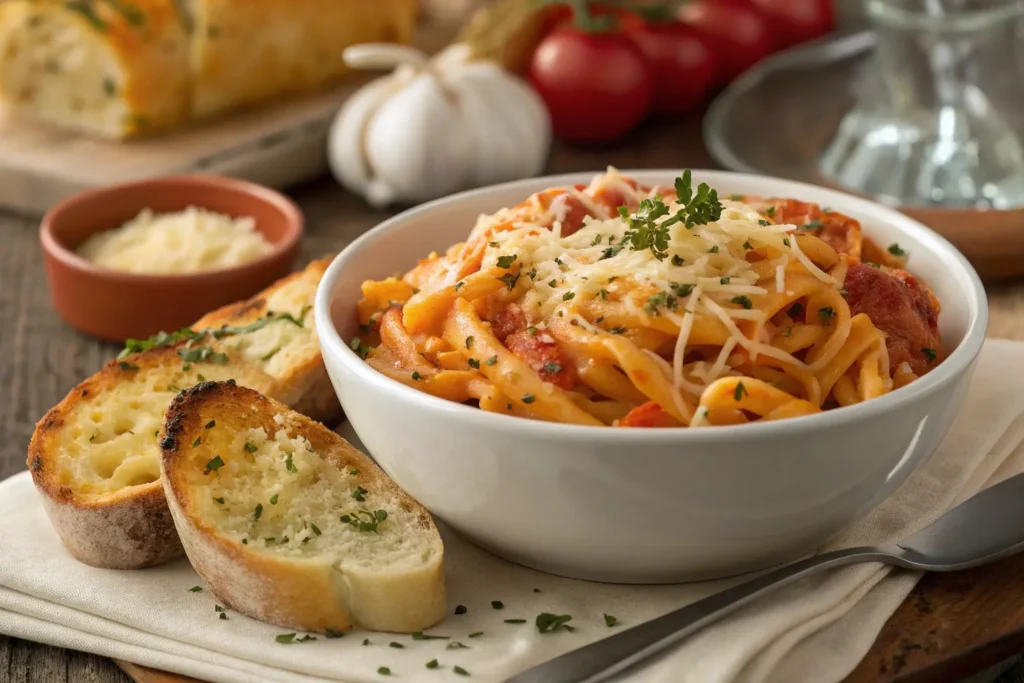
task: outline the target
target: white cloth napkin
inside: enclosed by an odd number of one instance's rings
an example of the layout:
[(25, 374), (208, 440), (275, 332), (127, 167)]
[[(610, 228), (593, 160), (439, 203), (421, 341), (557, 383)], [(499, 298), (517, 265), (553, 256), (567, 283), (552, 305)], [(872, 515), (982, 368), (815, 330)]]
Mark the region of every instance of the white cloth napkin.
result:
[[(414, 640), (407, 636), (354, 631), (342, 638), (281, 645), (274, 638), (286, 630), (230, 612), (221, 620), (213, 594), (188, 590), (203, 583), (185, 560), (143, 571), (100, 570), (78, 563), (68, 555), (50, 527), (26, 472), (0, 484), (0, 633), (109, 656), (210, 681), (232, 683), (264, 681), (382, 681), (381, 666), (403, 681), (499, 681), (535, 664), (718, 591), (738, 580), (671, 586), (614, 586), (553, 577), (497, 559), (445, 529), (450, 615), (432, 632), (452, 640)], [(663, 683), (834, 683), (845, 677), (866, 653), (886, 620), (914, 587), (920, 575), (867, 563), (823, 574), (782, 590), (689, 639), (643, 669), (629, 673), (627, 680)], [(1024, 394), (1010, 369), (1024, 367), (1024, 344), (994, 340), (986, 343), (965, 405), (938, 451), (889, 500), (828, 544), (827, 549), (903, 539), (981, 488), (1024, 470)], [(573, 632), (540, 633), (533, 622), (540, 612), (572, 615)], [(620, 625), (606, 626), (604, 614), (615, 616)], [(464, 615), (453, 614), (457, 604), (469, 609)], [(426, 662), (436, 659), (440, 667), (428, 670)], [(526, 619), (526, 624), (505, 623), (506, 619)], [(505, 605), (500, 611), (490, 604), (498, 599)]]

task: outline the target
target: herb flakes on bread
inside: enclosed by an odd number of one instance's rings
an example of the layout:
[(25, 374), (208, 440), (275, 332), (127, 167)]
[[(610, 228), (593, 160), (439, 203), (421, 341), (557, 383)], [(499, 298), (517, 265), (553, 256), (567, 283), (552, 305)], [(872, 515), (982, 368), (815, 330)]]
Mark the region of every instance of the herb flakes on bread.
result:
[(420, 632), (441, 620), (446, 612), (442, 542), (428, 512), (403, 492), (370, 459), (327, 428), (250, 389), (230, 383), (205, 382), (176, 396), (167, 414), (160, 469), (169, 506), (189, 560), (221, 602), (240, 613), (291, 629), (316, 632), (341, 631), (356, 625), (366, 629), (395, 632)]
[(329, 262), (323, 259), (284, 279), (248, 301), (228, 306), (203, 317), (191, 331), (160, 335), (144, 342), (129, 340), (127, 352), (76, 387), (38, 423), (28, 449), (28, 465), (53, 526), (71, 554), (84, 563), (99, 567), (125, 569), (152, 566), (180, 556), (182, 552), (159, 480), (159, 434), (166, 410), (177, 393), (203, 381), (233, 379), (329, 423), (341, 414), (320, 354), (313, 317), (309, 312), (317, 286)]

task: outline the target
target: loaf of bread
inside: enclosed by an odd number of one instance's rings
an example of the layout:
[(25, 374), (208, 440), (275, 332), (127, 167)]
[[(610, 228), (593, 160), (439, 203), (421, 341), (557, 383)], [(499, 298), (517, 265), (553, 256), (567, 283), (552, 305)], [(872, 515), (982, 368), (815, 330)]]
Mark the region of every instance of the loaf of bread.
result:
[(221, 309), (202, 318), (193, 328), (200, 332), (161, 336), (135, 347), (152, 346), (114, 361), (76, 387), (39, 421), (28, 448), (28, 466), (55, 530), (73, 557), (93, 566), (124, 569), (151, 566), (179, 556), (182, 551), (159, 479), (159, 433), (172, 398), (185, 388), (210, 380), (231, 380), (277, 398), (319, 420), (332, 422), (340, 417), (340, 408), (323, 365), (310, 306), (328, 261), (318, 261), (245, 302)]
[(222, 603), (243, 614), (293, 630), (318, 632), (343, 631), (354, 625), (380, 631), (415, 633), (440, 622), (446, 612), (442, 541), (427, 511), (401, 491), (370, 459), (327, 428), (250, 389), (232, 383), (206, 382), (180, 393), (169, 408), (160, 444), (162, 481), (171, 513), (190, 562)]
[(0, 102), (15, 113), (107, 138), (122, 139), (174, 128), (189, 122), (294, 93), (309, 91), (335, 81), (347, 71), (340, 54), (346, 46), (362, 42), (410, 42), (415, 26), (418, 0), (46, 0), (7, 0), (0, 3)]

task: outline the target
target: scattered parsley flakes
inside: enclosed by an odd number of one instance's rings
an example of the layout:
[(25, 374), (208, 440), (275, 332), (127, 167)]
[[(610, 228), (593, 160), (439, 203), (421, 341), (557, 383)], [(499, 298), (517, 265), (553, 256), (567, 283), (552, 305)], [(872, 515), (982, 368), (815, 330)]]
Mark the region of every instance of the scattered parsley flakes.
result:
[(734, 393), (734, 400), (737, 402), (741, 401), (744, 395), (750, 396), (745, 386), (742, 382), (738, 382), (736, 386)]
[(818, 310), (818, 315), (822, 320), (824, 325), (828, 327), (830, 319), (837, 317), (837, 314), (832, 307), (823, 307)]
[(563, 301), (568, 301), (574, 299), (576, 293), (572, 292), (566, 292), (562, 297)]
[(604, 621), (607, 627), (613, 627), (619, 624), (618, 619), (614, 616), (607, 614), (603, 614)]
[(523, 403), (528, 404), (532, 404), (535, 400), (535, 395), (528, 393), (523, 395), (521, 399)]
[(433, 659), (429, 661), (428, 661), (425, 666), (428, 669), (436, 669), (439, 667), (439, 663), (437, 659)]
[(421, 375), (418, 371), (413, 371), (411, 374), (411, 378), (415, 381), (416, 381), (420, 380), (422, 376)]
[(502, 601), (498, 600), (494, 601), (491, 601), (491, 605), (493, 609), (498, 610), (503, 609), (504, 605)]
[(455, 291), (459, 291), (464, 286), (465, 282), (460, 281), (455, 284), (454, 289)]
[(512, 619), (505, 619), (503, 623), (510, 624), (524, 624), (528, 621), (524, 619), (514, 618)]
[(453, 670), (456, 674), (464, 676), (471, 676), (470, 672), (460, 666), (457, 665), (453, 667)]
[(405, 646), (401, 643), (393, 641), (389, 643), (389, 647), (397, 649), (404, 649)]
[(310, 527), (313, 532), (315, 536), (320, 536), (323, 534), (322, 533), (318, 526), (314, 523), (310, 523)]
[(325, 637), (329, 639), (340, 638), (346, 634), (342, 631), (329, 628), (325, 628)]
[[(446, 645), (446, 650), (469, 649), (471, 649), (467, 646), (458, 641), (452, 641)], [(475, 637), (472, 633), (469, 637)]]
[(215, 500), (214, 501), (222, 505), (226, 502), (224, 497), (217, 497), (213, 499)]
[(530, 336), (536, 336), (538, 332), (538, 328), (534, 327), (535, 326), (531, 326), (527, 328), (527, 331)]
[(721, 277), (720, 280), (720, 284), (725, 285), (730, 284), (731, 280), (731, 277), (727, 276), (725, 277)]
[(224, 462), (220, 456), (216, 456), (207, 463), (204, 474), (207, 474), (211, 471), (215, 471), (219, 469), (224, 466)]
[(469, 358), (467, 361), (471, 368), (478, 369), (480, 368), (480, 361), (477, 359), (473, 358)]
[(546, 362), (543, 367), (544, 372), (550, 374), (556, 374), (561, 372), (562, 368), (560, 364), (556, 362)]
[(938, 355), (936, 350), (932, 348), (922, 348), (921, 352), (927, 359), (930, 364), (936, 361)]
[(290, 644), (295, 641), (296, 633), (278, 634), (275, 639), (278, 643), (286, 644)]
[(141, 368), (137, 365), (129, 362), (123, 361), (119, 361), (117, 364), (120, 370), (125, 371), (135, 371)]
[(214, 427), (216, 425), (216, 421), (214, 420), (210, 420), (205, 426), (206, 429), (210, 429)]
[(193, 442), (192, 445), (193, 447), (197, 447), (200, 445), (201, 441), (201, 437), (197, 437)]
[(497, 263), (498, 267), (505, 269), (510, 268), (517, 258), (517, 255), (509, 255), (507, 256), (501, 256), (497, 258)]
[(297, 467), (293, 464), (293, 454), (287, 454), (285, 465), (286, 465), (286, 470), (293, 473), (297, 473), (298, 471)]
[(719, 253), (719, 246), (715, 245), (708, 250), (708, 253), (712, 254), (716, 254)]
[(671, 258), (671, 264), (674, 266), (682, 266), (685, 262), (683, 258), (678, 255), (673, 255)]
[(449, 640), (450, 636), (435, 635), (427, 634), (421, 631), (413, 632), (411, 636), (413, 640)]
[(203, 591), (203, 588), (200, 586), (196, 585), (187, 590), (194, 593)]
[(465, 342), (465, 347), (467, 350), (470, 349), (475, 337), (471, 335), (466, 337)]
[(468, 635), (469, 638), (476, 638), (480, 637), (484, 635), (484, 632), (480, 631), (476, 632), (475, 632)]
[(351, 497), (354, 499), (361, 502), (365, 501), (365, 495), (369, 492), (361, 486), (359, 486), (352, 492)]
[(495, 365), (496, 364), (498, 360), (498, 356), (494, 355), (486, 360), (486, 365), (491, 366)]
[(367, 646), (371, 645), (371, 643), (370, 639), (366, 638), (362, 643), (363, 646)]
[(823, 227), (822, 221), (817, 219), (813, 220), (808, 222), (801, 226), (800, 225), (800, 229), (805, 230), (814, 230)]
[(897, 257), (902, 257), (906, 256), (906, 252), (897, 244), (899, 243), (893, 243), (886, 249), (889, 253)]
[(466, 606), (462, 605), (457, 605), (454, 611), (454, 615), (459, 615), (466, 614), (468, 610)]
[(279, 497), (279, 494), (275, 493), (274, 495), (270, 497), (269, 501), (271, 505), (276, 505), (278, 501)]
[(255, 506), (253, 517), (254, 520), (259, 520), (262, 514), (263, 509), (263, 505), (260, 503)]
[(745, 309), (751, 309), (753, 304), (749, 297), (744, 295), (740, 295), (732, 298), (730, 302), (741, 306)]
[(349, 344), (349, 348), (357, 354), (361, 359), (365, 360), (371, 348), (363, 343), (360, 337), (354, 337)]
[(520, 273), (509, 273), (497, 279), (505, 283), (508, 289), (508, 291), (512, 291), (514, 289), (517, 282), (520, 277)]
[(244, 446), (244, 450), (249, 453), (255, 453), (258, 449), (256, 445), (252, 443), (247, 441)]
[(391, 672), (390, 668), (385, 666), (380, 666), (377, 671), (378, 674), (384, 676), (390, 676)]

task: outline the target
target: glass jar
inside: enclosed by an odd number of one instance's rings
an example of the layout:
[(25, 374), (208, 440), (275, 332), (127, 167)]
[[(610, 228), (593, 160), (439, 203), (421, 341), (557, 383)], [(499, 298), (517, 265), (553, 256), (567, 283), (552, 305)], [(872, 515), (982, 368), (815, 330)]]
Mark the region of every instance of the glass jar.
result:
[(836, 135), (820, 160), (821, 171), (834, 183), (892, 204), (1005, 209), (1024, 206), (1024, 152), (1021, 141), (1024, 130), (1024, 70), (1020, 69), (1024, 0), (865, 0), (866, 11), (878, 34), (878, 45), (862, 82), (858, 104), (845, 116)]

